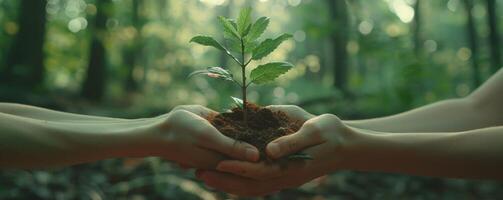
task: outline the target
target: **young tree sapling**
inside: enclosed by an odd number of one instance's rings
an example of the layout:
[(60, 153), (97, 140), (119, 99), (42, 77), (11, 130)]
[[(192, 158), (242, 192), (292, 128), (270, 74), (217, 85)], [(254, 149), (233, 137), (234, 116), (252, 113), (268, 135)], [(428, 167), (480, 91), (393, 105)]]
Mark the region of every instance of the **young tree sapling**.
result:
[[(246, 69), (252, 61), (258, 61), (272, 53), (282, 42), (293, 36), (285, 33), (273, 39), (269, 38), (259, 42), (260, 38), (266, 29), (269, 23), (269, 17), (261, 17), (252, 24), (251, 15), (252, 9), (248, 7), (241, 10), (237, 20), (229, 19), (222, 16), (218, 17), (220, 23), (223, 27), (224, 37), (228, 40), (229, 48), (223, 45), (210, 36), (195, 36), (190, 41), (206, 46), (210, 46), (222, 51), (237, 63), (241, 69), (241, 82), (237, 81), (229, 71), (221, 67), (210, 67), (205, 70), (197, 70), (188, 76), (201, 75), (207, 75), (208, 77), (220, 79), (233, 82), (241, 88), (242, 96), (242, 102), (236, 98), (232, 99), (243, 108), (243, 120), (247, 123), (247, 106), (248, 102), (247, 95), (247, 89), (251, 84), (255, 84), (259, 85), (271, 82), (281, 75), (292, 69), (293, 65), (287, 62), (272, 62), (258, 66), (251, 71), (249, 81), (246, 75)], [(233, 52), (240, 55), (234, 57)]]
[[(211, 37), (202, 35), (193, 37), (190, 41), (201, 45), (213, 47), (223, 52), (233, 60), (241, 68), (241, 79), (236, 80), (234, 75), (229, 71), (223, 67), (209, 67), (204, 70), (199, 70), (190, 74), (189, 77), (197, 75), (205, 75), (209, 77), (232, 82), (241, 88), (242, 100), (235, 97), (231, 97), (241, 110), (233, 110), (233, 113), (223, 113), (209, 120), (224, 134), (235, 139), (246, 141), (258, 147), (262, 155), (264, 155), (264, 150), (267, 143), (278, 137), (292, 133), (298, 130), (301, 125), (299, 122), (291, 120), (286, 114), (278, 111), (274, 112), (266, 108), (261, 108), (248, 102), (247, 93), (247, 89), (251, 84), (255, 84), (259, 85), (272, 82), (277, 78), (291, 69), (293, 65), (287, 62), (271, 62), (259, 65), (251, 71), (249, 77), (247, 77), (246, 70), (250, 65), (252, 61), (259, 61), (270, 54), (284, 41), (291, 38), (292, 35), (284, 33), (277, 37), (260, 40), (261, 36), (268, 27), (270, 19), (266, 17), (261, 17), (252, 23), (251, 13), (252, 9), (248, 7), (241, 10), (236, 20), (230, 19), (221, 16), (217, 18), (223, 28), (223, 33), (227, 45), (224, 45)], [(290, 159), (311, 159), (309, 155), (298, 153), (287, 157)], [(241, 115), (243, 121), (235, 120), (237, 114)]]

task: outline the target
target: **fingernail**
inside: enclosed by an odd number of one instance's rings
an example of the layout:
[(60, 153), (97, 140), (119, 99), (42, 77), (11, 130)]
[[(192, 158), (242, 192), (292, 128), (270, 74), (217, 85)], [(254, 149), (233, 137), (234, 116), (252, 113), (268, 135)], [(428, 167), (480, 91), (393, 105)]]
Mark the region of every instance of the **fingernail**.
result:
[(278, 144), (276, 143), (271, 143), (267, 146), (267, 150), (270, 156), (272, 156), (274, 158), (278, 158), (280, 155), (280, 148)]
[(250, 161), (254, 161), (258, 160), (259, 154), (258, 150), (255, 148), (251, 147), (247, 147), (246, 150), (245, 155), (247, 160)]

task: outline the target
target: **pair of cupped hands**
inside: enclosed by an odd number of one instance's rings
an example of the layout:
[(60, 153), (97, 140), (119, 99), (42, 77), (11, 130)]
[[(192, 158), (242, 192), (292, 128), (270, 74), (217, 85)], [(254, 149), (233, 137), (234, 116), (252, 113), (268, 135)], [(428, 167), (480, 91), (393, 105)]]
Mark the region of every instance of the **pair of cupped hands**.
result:
[(272, 110), (285, 112), (291, 119), (302, 121), (303, 125), (297, 133), (281, 137), (267, 144), (266, 153), (270, 160), (276, 160), (297, 152), (302, 152), (311, 156), (312, 160), (294, 160), (282, 159), (285, 163), (259, 161), (259, 151), (253, 146), (243, 142), (238, 142), (222, 134), (204, 118), (216, 112), (203, 106), (194, 105), (179, 106), (165, 116), (165, 121), (159, 126), (159, 130), (165, 135), (165, 140), (172, 141), (169, 153), (164, 152), (162, 156), (177, 163), (184, 168), (196, 168), (196, 178), (201, 180), (208, 186), (215, 189), (240, 196), (261, 196), (275, 193), (283, 189), (297, 187), (309, 181), (339, 169), (343, 168), (344, 148), (347, 137), (351, 137), (352, 128), (345, 126), (341, 120), (334, 115), (328, 114), (316, 116), (309, 113), (297, 106), (287, 105), (275, 105), (266, 107)]

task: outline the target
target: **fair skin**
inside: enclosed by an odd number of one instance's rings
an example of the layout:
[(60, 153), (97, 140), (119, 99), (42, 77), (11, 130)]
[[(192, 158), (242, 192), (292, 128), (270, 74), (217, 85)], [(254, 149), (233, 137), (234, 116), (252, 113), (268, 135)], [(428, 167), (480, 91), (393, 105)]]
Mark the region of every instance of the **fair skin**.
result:
[(61, 112), (30, 106), (6, 103), (0, 103), (0, 168), (22, 168), (27, 169), (57, 167), (89, 162), (110, 158), (123, 157), (135, 157), (158, 156), (175, 162), (183, 166), (205, 169), (214, 169), (219, 161), (231, 158), (240, 160), (257, 161), (259, 156), (258, 151), (255, 147), (245, 143), (236, 141), (223, 135), (203, 118), (216, 112), (201, 106), (179, 106), (169, 113), (154, 118), (134, 119), (123, 119), (81, 115)]
[(266, 150), (269, 157), (277, 159), (295, 152), (302, 151), (312, 156), (314, 160), (298, 161), (290, 161), (286, 169), (274, 164), (267, 164), (263, 162), (251, 162), (232, 160), (221, 161), (217, 166), (217, 171), (199, 170), (197, 176), (211, 187), (242, 196), (262, 196), (287, 188), (297, 187), (317, 177), (340, 170), (351, 170), (398, 173), (414, 175), (458, 178), (503, 179), (503, 155), (503, 104), (503, 70), (500, 71), (470, 95), (461, 99), (449, 100), (429, 105), (407, 112), (387, 117), (367, 120), (343, 121), (334, 115), (328, 114), (315, 116), (295, 106), (273, 106), (272, 109), (282, 110), (294, 118), (305, 121), (301, 129), (294, 134), (282, 137), (268, 144)]

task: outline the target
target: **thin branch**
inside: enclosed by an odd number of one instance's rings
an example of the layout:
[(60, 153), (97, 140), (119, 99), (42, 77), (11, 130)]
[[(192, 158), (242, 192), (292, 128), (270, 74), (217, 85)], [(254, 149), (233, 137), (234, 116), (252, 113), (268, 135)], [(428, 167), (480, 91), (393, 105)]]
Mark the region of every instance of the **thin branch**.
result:
[(243, 65), (246, 67), (252, 60), (251, 58), (246, 62), (247, 63)]
[(225, 53), (233, 59), (238, 65), (242, 66), (242, 63), (233, 55), (226, 49), (225, 48)]
[(253, 82), (253, 80), (251, 81), (248, 83), (247, 83), (245, 87), (248, 88)]

